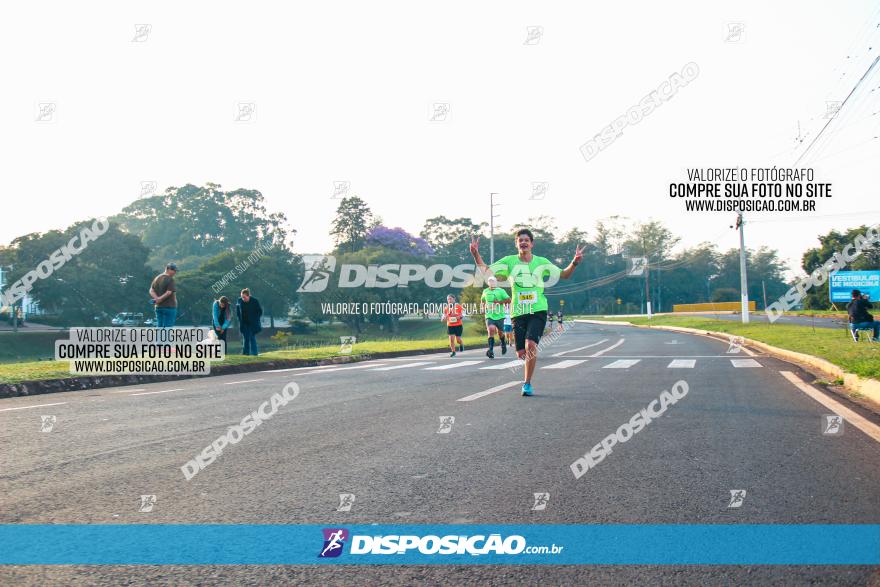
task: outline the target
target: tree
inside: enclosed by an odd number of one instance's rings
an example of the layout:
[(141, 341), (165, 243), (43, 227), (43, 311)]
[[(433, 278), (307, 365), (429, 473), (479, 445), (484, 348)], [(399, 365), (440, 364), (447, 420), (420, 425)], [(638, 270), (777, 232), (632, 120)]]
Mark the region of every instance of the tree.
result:
[(390, 228), (380, 225), (369, 230), (365, 238), (366, 246), (384, 248), (418, 256), (431, 256), (435, 253), (430, 245), (423, 238), (415, 237), (401, 228)]
[[(83, 250), (52, 271), (48, 277), (36, 280), (29, 294), (45, 312), (58, 315), (61, 322), (68, 324), (93, 324), (96, 316), (103, 317), (124, 311), (150, 313), (148, 290), (153, 275), (146, 265), (148, 251), (138, 237), (123, 232), (111, 222), (106, 232), (88, 243)], [(13, 263), (15, 267), (7, 283), (12, 284), (51, 256), (53, 252), (66, 245), (86, 227), (92, 228), (93, 220), (73, 224), (65, 230), (53, 230), (42, 234), (33, 233), (14, 239), (10, 248), (14, 255)], [(74, 244), (79, 247), (82, 240)]]
[(356, 252), (364, 247), (369, 230), (375, 225), (375, 219), (369, 207), (364, 200), (356, 196), (351, 196), (342, 199), (337, 209), (330, 233), (334, 237), (338, 252)]
[[(826, 234), (817, 236), (821, 246), (808, 249), (802, 257), (802, 268), (809, 275), (833, 257), (836, 252), (842, 252), (847, 245), (853, 244), (858, 236), (865, 234), (868, 228), (867, 224), (844, 231), (832, 230)], [(849, 271), (880, 269), (880, 243), (863, 248), (861, 255), (842, 270)], [(811, 309), (826, 309), (830, 307), (829, 292), (829, 285), (827, 281), (820, 286), (814, 287), (809, 290), (804, 301), (804, 307)]]
[(169, 260), (176, 260), (181, 267), (195, 268), (207, 259), (228, 251), (252, 251), (260, 246), (289, 248), (291, 236), (296, 232), (286, 228), (287, 219), (282, 213), (268, 213), (261, 192), (249, 189), (223, 191), (219, 184), (208, 183), (201, 188), (188, 183), (182, 187), (170, 187), (162, 194), (140, 199), (125, 207), (119, 215), (111, 218), (111, 222), (118, 224), (126, 231), (138, 236), (150, 250), (149, 264), (159, 270)]
[(451, 264), (471, 262), (468, 250), (468, 245), (472, 236), (480, 234), (487, 225), (486, 223), (476, 224), (469, 218), (449, 219), (442, 215), (426, 220), (420, 235), (433, 249), (437, 257)]
[(286, 317), (297, 298), (296, 289), (301, 281), (302, 269), (297, 257), (282, 246), (271, 249), (259, 249), (255, 251), (229, 251), (213, 257), (197, 269), (180, 272), (176, 278), (178, 289), (179, 316), (181, 323), (210, 324), (213, 301), (223, 295), (227, 296), (233, 304), (244, 287), (249, 288), (253, 296), (259, 299), (265, 316), (270, 319), (270, 326), (274, 327), (274, 317)]

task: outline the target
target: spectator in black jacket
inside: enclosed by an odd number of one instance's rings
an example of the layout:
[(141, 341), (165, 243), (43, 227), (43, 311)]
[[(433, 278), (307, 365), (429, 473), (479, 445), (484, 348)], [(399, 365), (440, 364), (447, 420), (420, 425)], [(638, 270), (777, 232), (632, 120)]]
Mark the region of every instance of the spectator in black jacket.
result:
[(851, 332), (855, 341), (858, 341), (857, 330), (869, 329), (873, 329), (873, 342), (880, 342), (880, 322), (875, 321), (873, 316), (867, 311), (873, 307), (867, 296), (863, 296), (858, 289), (851, 291), (852, 299), (847, 305)]
[(236, 303), (236, 314), (243, 340), (243, 347), (242, 354), (255, 356), (258, 355), (256, 336), (262, 329), (261, 325), (262, 309), (258, 300), (250, 295), (250, 290), (246, 288), (241, 291), (241, 296)]

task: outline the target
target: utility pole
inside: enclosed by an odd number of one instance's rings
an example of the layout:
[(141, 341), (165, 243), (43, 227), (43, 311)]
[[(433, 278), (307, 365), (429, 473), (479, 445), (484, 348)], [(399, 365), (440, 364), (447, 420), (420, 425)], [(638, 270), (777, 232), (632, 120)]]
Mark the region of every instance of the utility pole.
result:
[(765, 310), (767, 306), (766, 288), (765, 283), (765, 282), (762, 278), (762, 283), (763, 299), (764, 304), (763, 306)]
[(650, 297), (649, 278), (650, 265), (649, 260), (649, 253), (647, 249), (646, 241), (643, 239), (642, 243), (645, 262), (644, 274), (645, 276), (645, 302), (646, 314), (649, 319), (652, 317), (652, 313)]
[(494, 219), (498, 216), (494, 214), (494, 209), (496, 205), (494, 201), (494, 196), (500, 194), (492, 192), (494, 193), (490, 193), (490, 265), (494, 263)]
[(744, 224), (743, 213), (738, 213), (736, 227), (739, 231), (740, 241), (740, 262), (741, 284), (741, 311), (743, 324), (748, 324), (750, 320), (749, 311), (748, 286), (747, 279), (747, 270), (744, 237)]

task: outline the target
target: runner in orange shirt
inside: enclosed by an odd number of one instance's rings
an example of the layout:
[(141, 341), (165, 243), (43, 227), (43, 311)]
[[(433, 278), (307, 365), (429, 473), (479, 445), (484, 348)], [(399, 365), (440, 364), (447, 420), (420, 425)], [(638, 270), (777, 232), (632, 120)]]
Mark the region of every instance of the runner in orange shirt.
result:
[(447, 303), (443, 312), (442, 319), (446, 321), (451, 353), (450, 357), (456, 357), (456, 343), (457, 343), (459, 353), (463, 351), (462, 332), (463, 334), (463, 322), (462, 320), (464, 313), (463, 307), (455, 301), (455, 297), (451, 294), (447, 296)]

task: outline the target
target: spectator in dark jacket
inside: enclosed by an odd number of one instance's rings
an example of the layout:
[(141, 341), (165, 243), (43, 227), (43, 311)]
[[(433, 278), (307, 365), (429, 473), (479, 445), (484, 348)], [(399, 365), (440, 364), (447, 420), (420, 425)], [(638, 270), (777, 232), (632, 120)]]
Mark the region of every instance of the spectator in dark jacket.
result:
[(262, 309), (258, 300), (250, 295), (250, 290), (246, 288), (241, 291), (241, 297), (237, 300), (236, 307), (236, 314), (243, 340), (243, 349), (242, 354), (256, 356), (258, 352), (256, 336), (262, 329), (261, 325)]
[(880, 322), (875, 321), (873, 316), (867, 311), (873, 307), (867, 296), (862, 296), (860, 290), (852, 290), (852, 299), (847, 305), (847, 309), (849, 316), (850, 327), (854, 340), (858, 341), (858, 330), (873, 329), (873, 342), (880, 342)]

